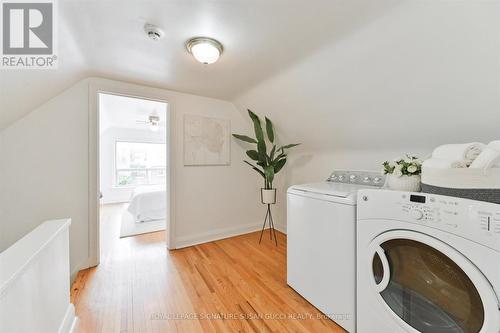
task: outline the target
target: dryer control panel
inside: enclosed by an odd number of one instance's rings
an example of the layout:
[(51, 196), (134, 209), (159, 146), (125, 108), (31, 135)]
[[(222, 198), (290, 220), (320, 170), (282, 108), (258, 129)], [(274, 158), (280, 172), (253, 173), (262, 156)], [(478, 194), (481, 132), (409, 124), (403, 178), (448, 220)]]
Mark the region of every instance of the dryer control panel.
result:
[(358, 195), (358, 219), (388, 219), (417, 224), (445, 231), (479, 243), (500, 251), (500, 205), (496, 204), (466, 199), (423, 193), (415, 193), (385, 190), (361, 190)]

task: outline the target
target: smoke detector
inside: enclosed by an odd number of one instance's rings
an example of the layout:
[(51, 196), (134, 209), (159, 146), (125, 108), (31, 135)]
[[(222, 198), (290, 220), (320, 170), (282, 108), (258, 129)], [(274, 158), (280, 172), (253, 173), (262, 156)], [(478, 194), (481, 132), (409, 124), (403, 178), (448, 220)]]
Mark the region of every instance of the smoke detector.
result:
[(164, 35), (164, 34), (163, 30), (156, 26), (151, 24), (145, 24), (144, 29), (146, 33), (149, 38), (156, 41), (161, 39)]

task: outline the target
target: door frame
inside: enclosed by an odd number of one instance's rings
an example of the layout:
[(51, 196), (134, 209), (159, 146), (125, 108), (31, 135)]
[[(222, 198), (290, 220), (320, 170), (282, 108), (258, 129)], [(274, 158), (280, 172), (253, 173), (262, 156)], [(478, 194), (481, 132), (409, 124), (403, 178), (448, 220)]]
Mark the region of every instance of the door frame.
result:
[[(389, 307), (380, 294), (380, 285), (375, 282), (372, 262), (375, 254), (386, 256), (381, 246), (384, 242), (396, 239), (406, 239), (422, 243), (435, 249), (446, 256), (456, 264), (467, 276), (471, 280), (479, 294), (484, 308), (484, 322), (482, 327), (480, 333), (485, 333), (492, 332), (497, 329), (500, 321), (498, 309), (498, 297), (493, 287), (482, 271), (463, 254), (449, 244), (430, 235), (416, 231), (404, 230), (390, 230), (380, 234), (370, 241), (366, 254), (367, 256), (362, 261), (369, 265), (368, 270), (372, 276), (370, 279), (371, 290), (375, 293), (380, 305), (382, 305), (386, 313), (390, 314), (393, 319), (407, 332), (419, 332), (403, 320)], [(389, 281), (384, 281), (386, 275), (390, 276), (390, 272), (384, 271), (383, 284)], [(387, 264), (382, 263), (385, 271)], [(384, 262), (384, 258), (379, 258)]]
[(175, 122), (173, 102), (168, 93), (164, 90), (121, 82), (95, 78), (90, 78), (88, 88), (89, 120), (89, 150), (88, 193), (89, 249), (89, 258), (88, 267), (97, 266), (100, 262), (100, 152), (99, 95), (100, 93), (137, 98), (156, 101), (167, 103), (166, 118), (166, 149), (167, 163), (166, 170), (167, 174), (166, 181), (166, 205), (167, 209), (166, 220), (166, 249), (175, 249), (175, 174), (175, 158), (174, 154), (175, 140), (174, 126)]

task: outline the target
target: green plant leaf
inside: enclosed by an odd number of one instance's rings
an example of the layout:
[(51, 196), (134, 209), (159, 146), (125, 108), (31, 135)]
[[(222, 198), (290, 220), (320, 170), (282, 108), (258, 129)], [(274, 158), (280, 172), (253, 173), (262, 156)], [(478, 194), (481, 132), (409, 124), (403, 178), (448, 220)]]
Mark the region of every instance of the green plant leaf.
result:
[(272, 122), (269, 118), (265, 117), (266, 132), (267, 138), (272, 145), (269, 155), (267, 153), (267, 147), (261, 121), (258, 115), (248, 109), (248, 113), (254, 125), (255, 139), (245, 135), (233, 134), (235, 138), (245, 142), (257, 144), (257, 149), (249, 150), (246, 152), (247, 156), (256, 162), (257, 166), (247, 161), (243, 161), (249, 165), (264, 178), (264, 186), (268, 188), (272, 187), (275, 175), (282, 170), (286, 163), (287, 157), (285, 150), (300, 145), (298, 144), (290, 144), (279, 147), (274, 143), (275, 139), (274, 127)]
[(255, 161), (259, 161), (259, 153), (255, 150), (249, 150), (247, 151), (246, 152), (247, 156), (251, 158), (251, 159)]
[(279, 160), (274, 167), (274, 173), (276, 174), (283, 168), (286, 163), (287, 159), (286, 158), (282, 158), (284, 159)]
[(266, 126), (266, 130), (269, 141), (272, 143), (274, 142), (274, 134), (273, 125), (271, 121), (271, 120), (266, 117), (265, 118)]
[(265, 141), (258, 141), (257, 145), (257, 149), (259, 156), (259, 161), (261, 161), (267, 163), (267, 157), (266, 155), (267, 149)]
[(281, 159), (287, 157), (287, 154), (283, 153), (279, 154), (274, 160), (274, 162), (276, 162)]
[(289, 144), (282, 147), (280, 148), (283, 149), (287, 149), (300, 145), (300, 143), (298, 144)]
[(242, 161), (252, 167), (255, 167), (253, 164), (245, 160)]
[(258, 116), (250, 110), (248, 108), (248, 113), (253, 122), (254, 126), (254, 129), (257, 141), (259, 142), (264, 141), (264, 136), (263, 131), (261, 126), (261, 122)]
[(266, 178), (266, 177), (263, 171), (262, 171), (249, 162), (244, 160), (245, 163), (252, 167), (252, 169), (259, 173), (265, 180)]
[(271, 160), (269, 155), (266, 154), (266, 165), (272, 165), (273, 161)]
[(269, 156), (271, 161), (272, 159), (273, 161), (275, 153), (276, 149), (276, 145), (273, 145), (273, 148), (272, 148)]
[(236, 134), (232, 134), (235, 138), (245, 142), (251, 143), (255, 143), (256, 145), (257, 141), (256, 140), (250, 137), (243, 135)]
[(274, 174), (275, 174), (273, 166), (266, 166), (264, 170), (266, 180), (268, 183), (269, 187), (271, 187), (274, 179)]

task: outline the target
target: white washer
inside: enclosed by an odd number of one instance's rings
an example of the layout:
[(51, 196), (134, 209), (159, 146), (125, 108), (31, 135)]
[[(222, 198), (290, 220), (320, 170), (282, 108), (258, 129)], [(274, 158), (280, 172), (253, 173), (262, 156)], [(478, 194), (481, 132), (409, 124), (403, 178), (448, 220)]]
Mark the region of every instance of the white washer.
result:
[(355, 171), (334, 171), (326, 182), (293, 186), (289, 188), (287, 198), (287, 283), (313, 305), (351, 333), (355, 331), (355, 254), (356, 194), (359, 189), (382, 187), (385, 178), (379, 173)]
[(357, 259), (357, 333), (390, 332), (477, 333), (500, 333), (500, 214), (500, 205), (464, 199), (428, 194), (391, 191), (362, 191), (358, 194)]

